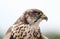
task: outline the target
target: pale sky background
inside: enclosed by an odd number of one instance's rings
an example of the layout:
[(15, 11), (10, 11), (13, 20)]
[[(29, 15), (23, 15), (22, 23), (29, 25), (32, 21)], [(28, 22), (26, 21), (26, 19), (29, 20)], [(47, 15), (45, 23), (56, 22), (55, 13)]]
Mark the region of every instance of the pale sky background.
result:
[(60, 0), (0, 0), (0, 35), (2, 31), (3, 36), (4, 35), (10, 26), (22, 15), (20, 14), (24, 14), (23, 13), (26, 9), (35, 8), (42, 10), (47, 16), (48, 17), (48, 21), (46, 22), (44, 19), (40, 24), (41, 31), (47, 33), (45, 32), (50, 32), (59, 33), (60, 35)]

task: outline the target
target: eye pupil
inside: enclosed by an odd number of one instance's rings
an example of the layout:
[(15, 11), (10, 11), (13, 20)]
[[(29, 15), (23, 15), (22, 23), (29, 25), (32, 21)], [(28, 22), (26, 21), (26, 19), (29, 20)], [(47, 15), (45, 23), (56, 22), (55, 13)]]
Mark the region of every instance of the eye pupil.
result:
[(37, 13), (40, 14), (40, 12)]

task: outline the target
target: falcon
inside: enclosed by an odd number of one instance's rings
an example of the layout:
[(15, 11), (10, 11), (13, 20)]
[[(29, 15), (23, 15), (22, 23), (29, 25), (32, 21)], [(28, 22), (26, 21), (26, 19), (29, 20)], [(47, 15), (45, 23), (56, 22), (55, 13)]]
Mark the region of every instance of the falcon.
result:
[(27, 9), (22, 16), (20, 16), (17, 20), (8, 30), (5, 35), (3, 39), (49, 39), (47, 37), (42, 34), (40, 29), (39, 24), (42, 20), (46, 20), (47, 22), (48, 18), (47, 17), (41, 10), (37, 9)]

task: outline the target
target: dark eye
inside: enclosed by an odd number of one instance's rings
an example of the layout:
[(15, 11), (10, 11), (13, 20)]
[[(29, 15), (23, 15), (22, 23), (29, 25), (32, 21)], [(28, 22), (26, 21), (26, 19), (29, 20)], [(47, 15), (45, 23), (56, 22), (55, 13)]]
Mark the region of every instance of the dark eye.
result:
[(37, 13), (40, 14), (40, 12)]

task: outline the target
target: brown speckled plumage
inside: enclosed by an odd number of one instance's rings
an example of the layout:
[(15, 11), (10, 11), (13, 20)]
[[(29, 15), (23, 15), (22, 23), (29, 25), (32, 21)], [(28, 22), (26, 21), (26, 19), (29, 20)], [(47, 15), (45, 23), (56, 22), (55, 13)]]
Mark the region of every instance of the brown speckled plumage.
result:
[(42, 11), (41, 11), (37, 9), (30, 9), (26, 10), (22, 16), (13, 24), (11, 28), (10, 27), (6, 34), (4, 38), (5, 39), (49, 39), (47, 38), (43, 35), (41, 33), (39, 26), (39, 21), (40, 23), (43, 19), (47, 20), (47, 18)]

